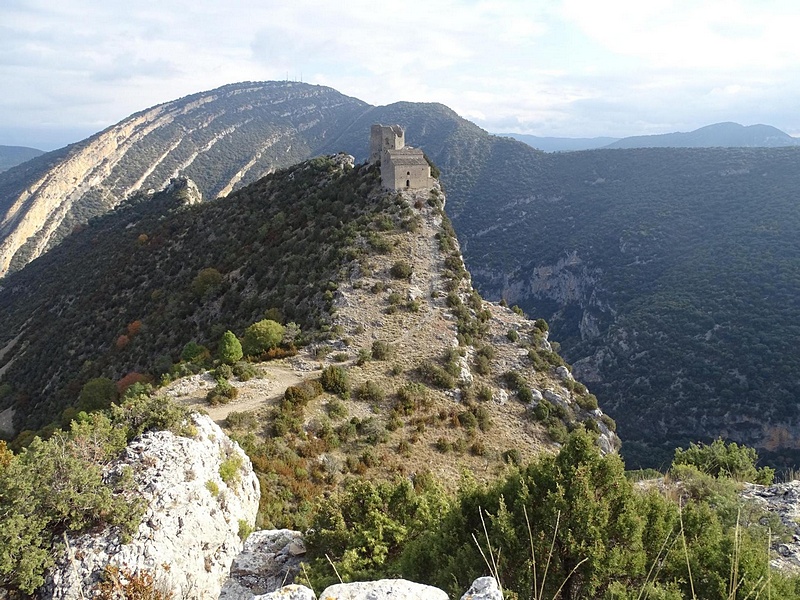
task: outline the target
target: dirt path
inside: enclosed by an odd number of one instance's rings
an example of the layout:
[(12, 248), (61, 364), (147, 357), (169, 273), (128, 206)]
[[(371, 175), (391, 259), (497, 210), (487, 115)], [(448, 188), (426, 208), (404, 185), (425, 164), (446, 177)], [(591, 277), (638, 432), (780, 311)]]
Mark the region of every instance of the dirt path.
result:
[(204, 410), (217, 424), (222, 424), (231, 412), (255, 411), (268, 406), (281, 397), (289, 386), (296, 385), (316, 373), (313, 371), (305, 371), (296, 369), (287, 361), (277, 361), (277, 362), (258, 365), (263, 374), (243, 383), (232, 378), (231, 384), (240, 391), (238, 397), (229, 404), (209, 406), (206, 401), (206, 395), (216, 385), (211, 372), (187, 377), (174, 382), (164, 389), (164, 393), (180, 404), (189, 408)]

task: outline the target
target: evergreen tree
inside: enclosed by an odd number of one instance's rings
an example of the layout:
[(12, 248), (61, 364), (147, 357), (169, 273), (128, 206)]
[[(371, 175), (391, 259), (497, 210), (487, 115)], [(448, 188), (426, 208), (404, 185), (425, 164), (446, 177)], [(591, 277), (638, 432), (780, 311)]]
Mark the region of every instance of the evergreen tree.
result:
[(222, 336), (218, 350), (220, 360), (225, 364), (232, 365), (243, 358), (243, 353), (242, 346), (236, 335), (229, 330), (227, 330)]

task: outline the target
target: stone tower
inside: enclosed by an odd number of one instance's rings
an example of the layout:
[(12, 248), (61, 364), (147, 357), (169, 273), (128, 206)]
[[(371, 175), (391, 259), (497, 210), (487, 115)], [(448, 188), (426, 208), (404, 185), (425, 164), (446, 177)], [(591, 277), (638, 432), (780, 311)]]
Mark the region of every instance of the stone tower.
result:
[(369, 161), (372, 165), (380, 161), (381, 169), (381, 179), (383, 187), (394, 190), (403, 190), (426, 189), (431, 187), (433, 183), (430, 173), (430, 167), (421, 149), (405, 146), (404, 130), (398, 125), (385, 126), (378, 124), (373, 124), (371, 128), (370, 143), (370, 157)]

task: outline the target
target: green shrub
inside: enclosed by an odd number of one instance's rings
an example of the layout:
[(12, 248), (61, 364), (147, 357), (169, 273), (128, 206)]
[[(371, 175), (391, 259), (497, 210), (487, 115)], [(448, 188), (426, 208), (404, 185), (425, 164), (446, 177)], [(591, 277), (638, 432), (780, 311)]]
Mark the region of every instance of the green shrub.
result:
[(223, 379), (228, 380), (233, 377), (233, 371), (231, 367), (227, 364), (223, 363), (216, 368), (213, 373), (215, 379)]
[(244, 543), (253, 531), (253, 527), (244, 519), (239, 519), (238, 524), (238, 535), (241, 541)]
[(441, 367), (429, 361), (426, 361), (420, 365), (419, 369), (421, 377), (430, 384), (445, 389), (451, 389), (455, 387), (455, 378), (447, 371)]
[(485, 445), (482, 441), (478, 440), (471, 445), (470, 449), (470, 453), (474, 456), (485, 456), (487, 451)]
[(492, 389), (487, 386), (482, 386), (477, 393), (477, 398), (483, 402), (488, 402), (492, 400), (493, 394)]
[(343, 418), (347, 416), (348, 412), (343, 402), (335, 398), (331, 398), (328, 402), (326, 406), (327, 413), (330, 418), (335, 419), (339, 419)]
[(67, 432), (56, 431), (46, 442), (35, 436), (24, 452), (14, 455), (0, 442), (0, 585), (11, 590), (20, 590), (28, 596), (44, 583), (45, 569), (53, 564), (53, 557), (65, 531), (77, 534), (109, 526), (118, 528), (124, 543), (138, 527), (144, 507), (135, 494), (131, 470), (126, 469), (104, 480), (104, 466), (124, 448), (128, 432), (123, 422), (115, 422), (103, 413), (84, 414)]
[(221, 404), (226, 404), (237, 397), (238, 397), (239, 390), (231, 385), (227, 380), (219, 378), (214, 388), (207, 393), (206, 401), (213, 406)]
[(598, 402), (596, 396), (590, 393), (587, 393), (583, 395), (578, 395), (576, 398), (577, 404), (583, 409), (588, 411), (592, 411), (598, 408)]
[(246, 330), (242, 342), (242, 347), (245, 354), (249, 356), (258, 356), (276, 347), (281, 343), (284, 333), (284, 327), (275, 321), (268, 319), (264, 319), (250, 325)]
[(432, 485), (424, 486), (425, 476), (419, 475), (417, 489), (408, 480), (393, 484), (354, 479), (349, 480), (342, 491), (325, 500), (314, 517), (307, 539), (309, 565), (308, 574), (314, 589), (322, 589), (342, 578), (346, 581), (374, 580), (397, 572), (393, 566), (411, 536), (430, 528), (444, 511), (448, 498)]
[(728, 477), (738, 480), (768, 485), (772, 482), (774, 475), (774, 470), (768, 467), (756, 468), (758, 456), (754, 448), (740, 446), (733, 442), (726, 444), (722, 439), (717, 439), (710, 445), (693, 443), (685, 450), (681, 448), (676, 449), (672, 465), (675, 467), (679, 465), (687, 465), (695, 467), (702, 472), (715, 477)]
[(355, 364), (358, 366), (362, 366), (368, 362), (371, 358), (371, 353), (369, 349), (364, 348), (359, 349)]
[(443, 437), (439, 437), (435, 442), (434, 446), (439, 453), (445, 454), (453, 450), (453, 445), (450, 441)]
[(116, 384), (110, 379), (105, 377), (99, 377), (90, 380), (82, 387), (78, 399), (78, 410), (87, 412), (109, 408), (118, 398), (118, 392)]
[(368, 448), (364, 450), (360, 457), (360, 462), (366, 467), (370, 468), (375, 466), (379, 463), (377, 457), (373, 450)]
[(374, 404), (382, 402), (385, 398), (385, 393), (380, 385), (374, 381), (369, 380), (361, 384), (357, 389), (357, 396), (362, 401), (372, 403)]
[(471, 411), (467, 410), (462, 412), (458, 414), (458, 421), (461, 427), (463, 427), (469, 430), (477, 428), (478, 422), (477, 417)]
[(304, 386), (301, 384), (296, 386), (290, 386), (286, 388), (281, 404), (281, 407), (286, 410), (290, 410), (303, 407), (307, 405), (309, 401), (315, 397), (311, 388)]
[(394, 355), (394, 348), (387, 342), (379, 340), (376, 340), (372, 342), (371, 353), (372, 358), (376, 360), (390, 360)]
[(481, 375), (489, 375), (491, 372), (491, 365), (490, 361), (487, 357), (480, 355), (476, 355), (474, 363), (474, 368), (477, 373)]
[(220, 272), (216, 268), (209, 267), (201, 270), (195, 277), (191, 283), (191, 289), (194, 295), (198, 297), (203, 297), (212, 293), (218, 289), (222, 283), (223, 278)]
[(569, 436), (569, 432), (563, 421), (557, 418), (551, 417), (547, 422), (547, 430), (548, 434), (554, 442), (561, 444), (565, 443)]
[(370, 232), (368, 235), (367, 240), (370, 246), (377, 252), (381, 254), (387, 254), (392, 251), (392, 242), (384, 236), (374, 232)]
[(502, 453), (502, 457), (504, 461), (510, 464), (516, 465), (520, 465), (522, 461), (521, 452), (520, 454), (519, 450), (514, 448), (507, 450)]
[(379, 420), (374, 417), (370, 417), (358, 423), (357, 428), (359, 434), (363, 436), (366, 442), (372, 445), (376, 445), (388, 441), (388, 435), (385, 426)]
[(478, 426), (481, 431), (485, 432), (491, 430), (492, 423), (490, 413), (488, 409), (484, 406), (478, 406), (473, 409), (473, 412), (476, 418)]
[(239, 479), (244, 463), (242, 457), (237, 453), (233, 453), (224, 459), (219, 466), (219, 473), (220, 477), (227, 485), (231, 485)]
[(495, 348), (492, 346), (487, 344), (480, 347), (477, 351), (477, 355), (486, 357), (491, 360), (495, 358), (496, 352)]
[(397, 402), (394, 408), (402, 414), (407, 415), (411, 414), (418, 408), (426, 406), (428, 401), (428, 394), (425, 386), (418, 383), (409, 383), (401, 387), (397, 392)]
[(406, 261), (401, 260), (394, 263), (390, 269), (390, 273), (394, 278), (399, 279), (409, 279), (413, 273), (413, 269), (411, 265)]
[(323, 389), (329, 393), (340, 394), (346, 394), (349, 390), (349, 379), (344, 368), (337, 366), (330, 366), (323, 369), (320, 380)]
[(226, 424), (228, 428), (241, 430), (254, 431), (258, 426), (258, 420), (253, 412), (239, 412), (233, 411), (228, 414), (226, 418)]
[(216, 498), (219, 495), (220, 491), (219, 487), (215, 481), (209, 480), (205, 484), (206, 489), (210, 492), (212, 496)]
[(232, 369), (233, 373), (240, 381), (244, 382), (260, 375), (259, 369), (252, 364), (247, 362), (240, 361), (233, 365)]
[(616, 430), (616, 423), (613, 418), (606, 414), (600, 416), (601, 420), (606, 426), (610, 431), (615, 432)]

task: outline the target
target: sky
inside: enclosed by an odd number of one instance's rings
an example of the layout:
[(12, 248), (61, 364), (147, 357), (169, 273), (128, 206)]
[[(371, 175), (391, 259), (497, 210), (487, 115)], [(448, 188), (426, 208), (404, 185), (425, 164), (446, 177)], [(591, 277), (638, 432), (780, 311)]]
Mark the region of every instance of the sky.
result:
[(401, 101), (441, 102), (488, 131), (562, 137), (624, 136), (686, 131), (721, 121), (768, 124), (800, 136), (800, 43), (800, 1), (755, 0), (407, 0), (400, 2), (349, 0), (0, 0), (0, 143), (51, 150), (82, 139), (150, 106), (237, 81), (294, 80), (329, 86), (376, 106)]

